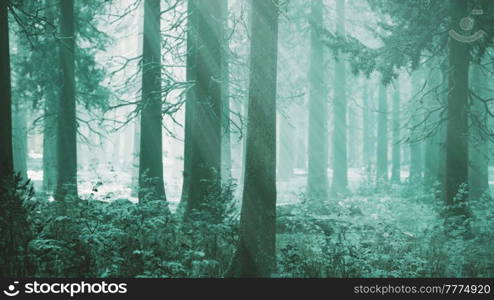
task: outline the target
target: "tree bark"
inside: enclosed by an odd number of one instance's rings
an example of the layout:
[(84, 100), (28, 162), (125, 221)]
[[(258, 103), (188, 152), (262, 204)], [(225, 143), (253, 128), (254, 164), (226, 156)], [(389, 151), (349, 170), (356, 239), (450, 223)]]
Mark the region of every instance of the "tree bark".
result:
[(186, 81), (190, 83), (191, 85), (186, 92), (184, 128), (184, 143), (183, 166), (183, 178), (181, 198), (178, 210), (181, 215), (186, 206), (190, 190), (190, 177), (192, 170), (191, 162), (192, 140), (192, 123), (193, 113), (196, 91), (196, 84), (197, 44), (197, 18), (198, 13), (196, 5), (196, 0), (188, 0), (187, 5), (187, 44), (186, 67)]
[[(426, 138), (425, 145), (424, 184), (425, 192), (429, 192), (437, 186), (437, 183), (441, 181), (439, 174), (440, 158), (441, 144), (443, 141), (441, 130), (442, 124), (437, 124), (441, 121), (439, 113), (434, 113), (427, 119), (427, 131), (432, 131), (437, 125), (438, 129), (432, 132), (431, 135)], [(442, 105), (441, 97), (438, 90), (441, 78), (440, 70), (436, 70), (432, 69), (430, 73), (432, 77), (428, 79), (428, 89), (430, 96), (427, 97), (426, 104), (429, 108), (431, 110), (437, 109), (438, 105)]]
[(409, 181), (411, 183), (421, 183), (423, 176), (422, 177), (423, 169), (423, 146), (421, 134), (421, 128), (415, 128), (418, 124), (422, 122), (422, 117), (417, 110), (419, 106), (419, 102), (418, 98), (421, 97), (420, 92), (422, 85), (421, 77), (423, 72), (419, 71), (415, 71), (412, 75), (412, 88), (413, 94), (411, 106), (412, 112), (411, 122), (412, 128), (410, 128), (410, 158)]
[[(333, 121), (334, 121), (333, 146), (333, 171), (331, 192), (333, 196), (342, 193), (346, 193), (348, 190), (348, 168), (347, 145), (347, 110), (346, 87), (346, 63), (345, 56), (340, 55), (335, 62), (335, 75), (334, 98), (334, 106), (333, 110), (334, 114)], [(337, 33), (341, 35), (345, 35), (345, 24), (344, 20), (345, 16), (345, 0), (337, 0), (336, 5), (337, 29)]]
[(294, 142), (293, 135), (295, 128), (287, 115), (291, 115), (292, 108), (288, 108), (286, 115), (280, 114), (280, 119), (279, 148), (278, 172), (277, 176), (278, 180), (288, 182), (293, 176), (293, 172), (295, 159)]
[(14, 168), (13, 163), (12, 127), (12, 114), (11, 91), (10, 57), (9, 48), (8, 4), (8, 1), (0, 1), (0, 83), (0, 118), (2, 121), (2, 126), (0, 126), (0, 181), (9, 178), (13, 173)]
[(377, 159), (376, 178), (378, 187), (388, 181), (388, 121), (387, 119), (388, 115), (387, 92), (387, 87), (382, 83), (380, 83), (379, 90), (378, 118), (377, 149)]
[(184, 217), (187, 219), (194, 210), (200, 211), (208, 200), (210, 192), (219, 189), (221, 176), (221, 157), (222, 147), (221, 143), (222, 127), (222, 86), (221, 82), (222, 72), (222, 58), (223, 54), (222, 47), (223, 31), (222, 14), (222, 0), (212, 0), (208, 1), (199, 1), (195, 2), (197, 9), (197, 38), (198, 45), (196, 69), (196, 84), (192, 122), (190, 130), (192, 134), (190, 160), (191, 167), (189, 189), (189, 193)]
[(391, 181), (395, 183), (400, 183), (401, 179), (401, 156), (400, 133), (400, 87), (399, 78), (395, 82), (394, 89), (392, 111), (392, 168)]
[[(13, 149), (14, 167), (15, 173), (20, 175), (23, 180), (28, 180), (27, 173), (28, 170), (27, 165), (27, 156), (28, 148), (27, 150), (28, 136), (28, 125), (27, 116), (26, 99), (20, 99), (25, 94), (21, 93), (17, 93), (18, 96), (13, 99), (14, 104), (13, 109), (12, 127), (13, 133)], [(26, 59), (24, 50), (20, 51), (20, 52), (23, 57), (22, 59)], [(21, 48), (25, 45), (20, 45)], [(23, 74), (26, 76), (28, 74)]]
[(60, 0), (60, 49), (61, 75), (62, 83), (58, 106), (57, 139), (57, 168), (57, 183), (55, 199), (59, 201), (64, 200), (66, 196), (77, 197), (77, 153), (76, 130), (76, 109), (74, 68), (75, 68), (74, 54), (75, 46), (74, 17), (74, 0)]
[[(312, 0), (311, 5), (311, 13), (309, 21), (310, 25), (310, 57), (309, 80), (310, 87), (309, 102), (308, 165), (308, 174), (307, 193), (309, 198), (319, 201), (327, 198), (329, 189), (329, 181), (327, 172), (328, 164), (328, 93), (325, 85), (326, 77), (323, 64), (324, 60), (324, 55), (323, 46), (318, 32), (323, 25), (323, 16), (324, 6), (322, 0)], [(283, 129), (281, 133), (286, 133)], [(282, 143), (281, 147), (286, 147)]]
[(166, 200), (163, 175), (163, 163), (162, 126), (161, 83), (161, 42), (160, 19), (161, 17), (159, 0), (144, 0), (144, 7), (143, 53), (142, 64), (142, 89), (140, 146), (139, 157), (139, 202), (151, 200)]
[(362, 98), (363, 104), (362, 119), (363, 128), (362, 135), (363, 133), (362, 141), (363, 139), (362, 149), (362, 153), (363, 165), (365, 169), (365, 173), (367, 177), (367, 180), (371, 180), (372, 159), (371, 148), (371, 144), (372, 138), (370, 117), (371, 113), (370, 100), (370, 95), (368, 85), (366, 81), (363, 88)]
[(57, 140), (56, 136), (57, 132), (57, 100), (56, 102), (57, 95), (52, 92), (47, 95), (45, 99), (43, 131), (43, 190), (47, 193), (53, 193), (57, 181), (56, 176), (57, 172)]
[[(487, 124), (486, 119), (488, 118), (484, 104), (481, 100), (471, 96), (472, 101), (470, 117), (471, 115), (469, 159), (470, 163), (469, 174), (469, 187), (470, 189), (469, 198), (476, 201), (485, 195), (490, 196), (488, 177), (489, 154), (488, 147), (489, 136), (486, 131)], [(488, 82), (486, 76), (478, 65), (471, 65), (471, 89), (475, 94), (483, 99), (487, 99), (483, 90), (486, 88)]]
[(134, 121), (133, 140), (132, 163), (131, 169), (132, 183), (132, 187), (131, 196), (135, 197), (138, 196), (139, 190), (139, 172), (140, 142), (140, 138), (141, 134), (140, 129), (141, 118), (139, 114)]
[(229, 58), (230, 54), (229, 41), (228, 12), (228, 0), (221, 0), (221, 7), (220, 11), (222, 15), (220, 17), (222, 29), (222, 51), (221, 72), (222, 76), (221, 83), (222, 119), (221, 154), (222, 167), (221, 174), (222, 182), (228, 184), (228, 183), (232, 177), (231, 143), (230, 108), (230, 101)]
[(275, 247), (276, 191), (276, 97), (277, 69), (278, 1), (255, 0), (251, 3), (253, 12), (250, 63), (249, 101), (245, 178), (240, 221), (240, 241), (235, 255), (226, 277), (270, 277), (276, 270)]
[[(468, 180), (468, 118), (467, 113), (468, 109), (469, 57), (469, 44), (460, 42), (451, 37), (449, 40), (449, 76), (447, 126), (446, 149), (446, 173), (445, 200), (451, 214), (456, 215), (465, 216), (469, 215), (467, 206)], [(460, 22), (467, 10), (467, 1), (461, 0), (451, 0), (450, 4), (452, 28), (460, 32)]]

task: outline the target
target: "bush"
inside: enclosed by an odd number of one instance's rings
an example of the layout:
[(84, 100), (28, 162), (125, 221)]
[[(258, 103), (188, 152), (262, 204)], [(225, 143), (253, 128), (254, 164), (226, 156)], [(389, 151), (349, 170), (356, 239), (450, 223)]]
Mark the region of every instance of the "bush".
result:
[(30, 218), (34, 218), (35, 212), (33, 201), (34, 192), (30, 180), (24, 181), (20, 175), (16, 175), (11, 178), (9, 178), (0, 183), (0, 277), (24, 277), (31, 276), (34, 272), (35, 267), (32, 262), (32, 258), (29, 252), (28, 245), (30, 241), (34, 236), (34, 232)]
[[(120, 198), (109, 203), (91, 199), (75, 199), (67, 198), (63, 201), (43, 202), (36, 214), (40, 230), (36, 237), (30, 244), (30, 250), (36, 258), (34, 262), (37, 267), (35, 276), (50, 277), (219, 277), (228, 263), (230, 250), (236, 237), (227, 217), (228, 209), (213, 208), (218, 212), (222, 211), (221, 221), (215, 213), (213, 220), (209, 217), (199, 218), (185, 226), (170, 212), (166, 201), (158, 200), (149, 200), (142, 203), (134, 203)], [(233, 185), (221, 189), (218, 204), (223, 206), (232, 201)], [(227, 202), (221, 197), (229, 197)]]
[[(494, 273), (494, 229), (494, 206), (490, 197), (470, 204), (475, 208), (467, 223), (471, 228), (471, 237), (466, 237), (462, 228), (451, 231), (442, 217), (440, 207), (434, 199), (435, 195), (415, 195), (410, 198), (402, 198), (400, 190), (394, 195), (350, 198), (331, 203), (333, 210), (329, 215), (319, 215), (317, 211), (304, 212), (303, 207), (300, 214), (290, 218), (301, 218), (310, 229), (300, 233), (278, 234), (278, 264), (279, 276), (286, 277), (492, 277)], [(321, 219), (332, 226), (333, 231), (323, 230), (317, 226)]]

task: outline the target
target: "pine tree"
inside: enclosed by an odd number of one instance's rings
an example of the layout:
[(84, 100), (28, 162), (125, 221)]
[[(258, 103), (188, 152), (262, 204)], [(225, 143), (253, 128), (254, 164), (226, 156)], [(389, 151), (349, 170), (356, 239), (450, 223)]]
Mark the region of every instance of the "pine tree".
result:
[(245, 176), (240, 222), (240, 241), (231, 265), (226, 277), (270, 277), (275, 271), (276, 266), (275, 251), (276, 193), (276, 94), (277, 72), (278, 1), (253, 0), (252, 5), (252, 29), (250, 63), (249, 99)]

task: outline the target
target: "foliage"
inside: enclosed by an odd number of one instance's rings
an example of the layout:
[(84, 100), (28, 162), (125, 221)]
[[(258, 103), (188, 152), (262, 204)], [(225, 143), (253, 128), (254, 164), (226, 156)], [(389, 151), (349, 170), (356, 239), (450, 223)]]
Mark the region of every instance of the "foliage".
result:
[(33, 266), (31, 262), (32, 258), (28, 250), (29, 241), (33, 238), (34, 234), (32, 225), (32, 220), (37, 212), (33, 210), (32, 199), (34, 192), (30, 181), (24, 181), (19, 174), (0, 183), (0, 235), (2, 238), (0, 240), (0, 277), (18, 277), (22, 276), (26, 277), (33, 274)]
[[(312, 211), (312, 217), (303, 214), (299, 215), (307, 225), (312, 218), (313, 230), (302, 233), (292, 233), (279, 235), (279, 246), (278, 268), (280, 277), (492, 277), (494, 273), (493, 265), (494, 257), (493, 245), (489, 242), (494, 236), (492, 229), (492, 217), (494, 212), (492, 200), (483, 199), (472, 205), (478, 208), (473, 213), (473, 217), (470, 221), (472, 236), (465, 237), (463, 229), (459, 228), (452, 232), (440, 216), (440, 205), (436, 205), (433, 195), (426, 195), (403, 198), (399, 190), (390, 195), (380, 194), (341, 200), (333, 205), (333, 212), (323, 217)], [(317, 225), (317, 219), (323, 218), (332, 225), (333, 233), (329, 235)]]
[[(37, 269), (35, 276), (52, 277), (220, 277), (229, 262), (236, 236), (234, 227), (226, 217), (222, 220), (218, 219), (214, 223), (204, 218), (198, 218), (189, 224), (185, 225), (169, 212), (167, 201), (151, 200), (136, 204), (124, 199), (118, 199), (111, 202), (104, 202), (91, 199), (75, 199), (67, 198), (63, 201), (55, 202), (38, 201), (36, 215), (39, 232), (36, 237), (30, 244), (30, 251), (33, 255)], [(226, 196), (232, 194), (233, 189), (229, 185), (219, 192)]]

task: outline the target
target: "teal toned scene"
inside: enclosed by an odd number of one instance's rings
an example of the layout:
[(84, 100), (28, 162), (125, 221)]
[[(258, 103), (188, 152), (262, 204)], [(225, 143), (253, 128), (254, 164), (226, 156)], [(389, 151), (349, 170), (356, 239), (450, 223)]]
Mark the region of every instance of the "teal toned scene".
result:
[(0, 0), (0, 278), (469, 278), (494, 278), (494, 0), (13, 0)]

